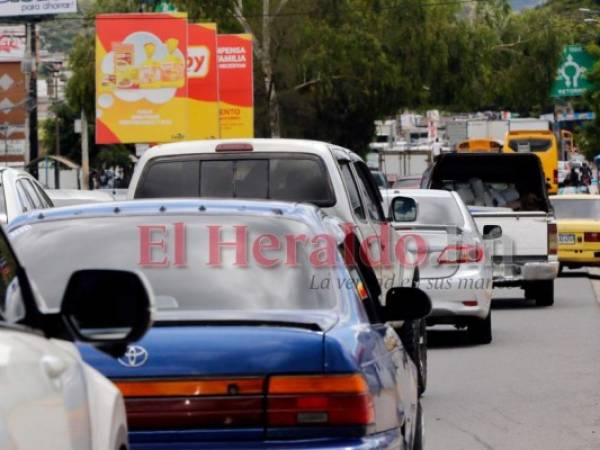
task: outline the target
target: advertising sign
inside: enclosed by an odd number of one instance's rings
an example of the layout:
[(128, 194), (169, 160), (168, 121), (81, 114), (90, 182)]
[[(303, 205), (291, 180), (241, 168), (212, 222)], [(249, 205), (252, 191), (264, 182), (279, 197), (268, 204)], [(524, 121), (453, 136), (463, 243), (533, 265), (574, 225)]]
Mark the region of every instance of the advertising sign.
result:
[[(25, 80), (19, 62), (0, 62), (0, 135), (1, 139), (9, 139), (12, 143), (13, 148), (24, 148), (26, 114), (25, 103), (27, 94)], [(18, 143), (22, 140), (22, 144)]]
[(20, 61), (24, 58), (25, 52), (25, 26), (5, 26), (0, 28), (0, 61)]
[(51, 15), (77, 12), (77, 0), (0, 0), (0, 17), (43, 15)]
[(561, 61), (557, 73), (551, 92), (551, 97), (568, 97), (581, 96), (592, 87), (592, 83), (587, 79), (587, 75), (592, 69), (596, 61), (594, 57), (585, 50), (582, 45), (568, 45), (563, 49)]
[(251, 138), (254, 134), (253, 83), (253, 57), (252, 36), (248, 34), (239, 34), (235, 35), (218, 35), (218, 50), (217, 54), (219, 74), (220, 128), (222, 138)]
[(188, 40), (187, 14), (179, 13), (158, 13), (154, 14), (113, 14), (96, 16), (96, 142), (100, 144), (122, 143), (169, 142), (186, 139), (188, 127), (188, 89), (186, 69)]
[(219, 122), (219, 102), (217, 56), (217, 27), (215, 23), (205, 23), (203, 24), (189, 24), (188, 33), (188, 52), (187, 59), (189, 127), (186, 139), (212, 139), (220, 137)]

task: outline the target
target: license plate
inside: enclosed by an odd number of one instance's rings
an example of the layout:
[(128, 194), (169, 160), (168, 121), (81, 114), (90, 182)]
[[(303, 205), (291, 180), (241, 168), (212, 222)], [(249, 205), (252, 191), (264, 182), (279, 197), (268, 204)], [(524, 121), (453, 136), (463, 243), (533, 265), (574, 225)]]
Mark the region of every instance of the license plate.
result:
[(566, 244), (574, 244), (575, 242), (575, 235), (573, 234), (559, 234), (559, 243)]

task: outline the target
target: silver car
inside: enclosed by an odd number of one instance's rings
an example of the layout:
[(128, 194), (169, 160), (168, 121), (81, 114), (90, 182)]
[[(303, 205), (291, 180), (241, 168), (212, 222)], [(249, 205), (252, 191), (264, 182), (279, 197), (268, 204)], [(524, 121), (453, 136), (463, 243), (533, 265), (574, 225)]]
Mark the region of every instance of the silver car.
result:
[(394, 228), (405, 237), (406, 243), (416, 254), (419, 262), (420, 288), (428, 293), (433, 303), (432, 313), (427, 319), (428, 325), (449, 324), (462, 328), (466, 327), (471, 341), (480, 344), (489, 343), (492, 339), (491, 314), (490, 310), (493, 279), (492, 267), (486, 240), (501, 237), (501, 229), (495, 226), (485, 237), (481, 236), (466, 206), (457, 193), (440, 190), (388, 190), (383, 193), (384, 204), (388, 205)]

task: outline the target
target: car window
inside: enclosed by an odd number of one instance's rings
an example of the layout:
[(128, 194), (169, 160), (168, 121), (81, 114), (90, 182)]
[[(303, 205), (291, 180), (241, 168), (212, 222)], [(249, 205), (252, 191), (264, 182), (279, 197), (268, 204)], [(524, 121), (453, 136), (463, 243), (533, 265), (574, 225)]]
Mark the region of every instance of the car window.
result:
[(234, 157), (228, 154), (218, 158), (211, 154), (206, 154), (193, 159), (174, 161), (165, 159), (151, 162), (143, 175), (135, 198), (191, 197), (250, 198), (312, 203), (322, 207), (334, 206), (335, 199), (327, 171), (321, 158), (311, 155), (295, 155), (265, 154), (248, 157)]
[(380, 208), (379, 202), (377, 196), (373, 192), (369, 183), (362, 169), (359, 164), (355, 164), (356, 170), (358, 177), (357, 182), (359, 190), (360, 191), (365, 202), (366, 209), (370, 219), (376, 221), (384, 221), (383, 215)]
[(34, 188), (42, 202), (43, 208), (50, 208), (54, 206), (51, 200), (46, 193), (42, 187), (38, 182), (34, 180), (29, 181), (33, 184)]
[(23, 186), (29, 197), (32, 202), (35, 209), (42, 209), (45, 207), (43, 202), (41, 198), (33, 185), (30, 180), (26, 179), (22, 179)]
[(13, 323), (21, 319), (24, 315), (25, 310), (23, 301), (21, 296), (17, 273), (18, 265), (11, 250), (8, 242), (3, 232), (0, 232), (0, 321), (4, 321)]
[(201, 162), (200, 181), (200, 195), (204, 197), (245, 198), (268, 198), (269, 194), (269, 175), (268, 177), (269, 164), (267, 160), (236, 160), (232, 161), (215, 160)]
[(150, 164), (145, 173), (136, 197), (142, 198), (193, 197), (198, 196), (199, 190), (199, 162), (191, 160), (167, 160)]
[(35, 208), (33, 202), (27, 193), (22, 180), (17, 180), (16, 185), (17, 196), (21, 207), (21, 212), (26, 212)]
[(341, 162), (341, 170), (344, 183), (348, 191), (351, 206), (353, 211), (358, 218), (359, 218), (365, 221), (366, 217), (363, 205), (359, 195), (357, 186), (350, 168), (350, 162)]

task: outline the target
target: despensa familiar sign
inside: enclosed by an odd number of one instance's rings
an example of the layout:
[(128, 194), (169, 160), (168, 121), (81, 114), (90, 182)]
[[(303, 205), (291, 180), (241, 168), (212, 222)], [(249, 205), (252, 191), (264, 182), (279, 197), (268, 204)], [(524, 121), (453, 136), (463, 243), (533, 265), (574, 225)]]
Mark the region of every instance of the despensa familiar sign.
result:
[(0, 17), (19, 16), (46, 15), (51, 15), (67, 13), (77, 13), (77, 0), (0, 0)]

